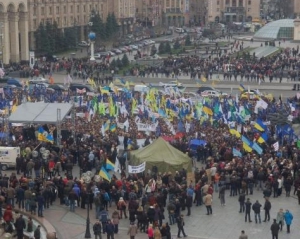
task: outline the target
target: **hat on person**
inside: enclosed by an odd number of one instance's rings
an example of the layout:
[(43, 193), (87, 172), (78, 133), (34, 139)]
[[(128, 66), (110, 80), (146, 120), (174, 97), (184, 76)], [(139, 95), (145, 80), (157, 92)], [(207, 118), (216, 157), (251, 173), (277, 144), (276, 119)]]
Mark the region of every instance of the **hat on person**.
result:
[(123, 199), (123, 197), (121, 197), (118, 199), (122, 201)]

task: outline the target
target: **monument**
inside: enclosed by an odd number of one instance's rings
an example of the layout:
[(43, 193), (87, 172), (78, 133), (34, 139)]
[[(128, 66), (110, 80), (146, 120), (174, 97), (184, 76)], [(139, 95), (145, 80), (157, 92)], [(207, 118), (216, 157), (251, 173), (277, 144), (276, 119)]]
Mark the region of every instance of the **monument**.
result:
[(296, 41), (300, 41), (300, 19), (298, 15), (297, 17), (294, 21), (294, 39), (292, 40)]
[(90, 51), (91, 51), (90, 55), (91, 53), (90, 60), (91, 61), (95, 61), (94, 52), (95, 51), (94, 46), (95, 41), (96, 37), (96, 34), (94, 32), (90, 32), (88, 36), (90, 43), (90, 48), (91, 46)]

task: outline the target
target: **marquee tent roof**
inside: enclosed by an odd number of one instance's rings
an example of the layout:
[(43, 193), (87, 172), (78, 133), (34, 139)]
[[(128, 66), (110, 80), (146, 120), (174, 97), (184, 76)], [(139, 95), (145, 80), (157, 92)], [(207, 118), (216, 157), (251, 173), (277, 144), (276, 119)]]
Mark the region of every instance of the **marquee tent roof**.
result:
[(72, 109), (73, 105), (69, 103), (51, 103), (37, 102), (33, 103), (31, 102), (27, 102), (18, 106), (16, 110), (9, 117), (9, 122), (12, 123), (30, 123), (43, 124), (41, 123), (48, 124), (46, 123), (55, 124), (57, 121), (57, 109), (61, 109), (61, 120), (62, 120), (69, 114)]
[(153, 166), (157, 166), (159, 172), (166, 172), (170, 171), (173, 172), (178, 171), (184, 168), (190, 173), (192, 169), (192, 161), (189, 156), (183, 153), (172, 146), (162, 138), (159, 138), (151, 144), (141, 149), (130, 152), (130, 163), (133, 165), (138, 165), (146, 161), (146, 170), (149, 169), (151, 170)]

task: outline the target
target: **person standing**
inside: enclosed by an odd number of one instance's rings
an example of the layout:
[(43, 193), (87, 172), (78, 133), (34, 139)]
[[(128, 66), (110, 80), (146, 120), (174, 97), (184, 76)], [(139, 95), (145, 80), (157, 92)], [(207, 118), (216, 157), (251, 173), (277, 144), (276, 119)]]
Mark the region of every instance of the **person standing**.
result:
[(293, 215), (288, 211), (290, 210), (286, 210), (285, 214), (284, 212), (284, 217), (287, 227), (287, 233), (290, 233), (290, 227), (292, 223), (293, 217)]
[(206, 196), (204, 198), (204, 203), (206, 207), (207, 211), (207, 214), (205, 215), (209, 215), (212, 214), (212, 195), (210, 194), (206, 194)]
[(225, 185), (221, 185), (219, 189), (219, 194), (221, 205), (221, 206), (225, 206), (226, 205), (225, 202), (225, 196), (226, 186)]
[(277, 216), (276, 220), (278, 223), (280, 227), (281, 232), (282, 230), (283, 225), (284, 227), (284, 214), (283, 209), (280, 209), (277, 214)]
[(245, 222), (247, 222), (247, 217), (248, 215), (248, 220), (250, 223), (251, 221), (252, 223), (250, 214), (251, 212), (251, 208), (252, 202), (251, 204), (250, 198), (247, 198), (247, 200), (245, 204)]
[(97, 220), (95, 224), (93, 226), (93, 230), (95, 237), (95, 239), (102, 239), (101, 230), (102, 230), (102, 226), (99, 220)]
[(239, 239), (248, 239), (248, 236), (246, 235), (244, 230), (241, 231), (241, 236), (240, 234)]
[(34, 234), (33, 227), (33, 222), (31, 217), (28, 217), (27, 227), (27, 231), (29, 234), (30, 235), (29, 238), (33, 238), (33, 232)]
[(40, 228), (42, 226), (38, 225), (34, 232), (34, 239), (41, 239), (41, 235)]
[(243, 191), (239, 196), (238, 202), (239, 200), (240, 208), (239, 213), (241, 213), (245, 212), (245, 194)]
[(270, 215), (271, 203), (268, 198), (265, 198), (264, 209), (265, 213), (265, 217), (264, 222), (268, 221), (266, 220), (270, 221)]
[(181, 216), (177, 218), (177, 222), (178, 232), (177, 237), (179, 238), (181, 237), (180, 235), (182, 231), (183, 236), (186, 237), (188, 236), (185, 234), (184, 227), (185, 223), (184, 222), (183, 215), (181, 215)]
[(24, 219), (23, 218), (22, 214), (20, 214), (18, 218), (16, 220), (15, 224), (15, 228), (17, 232), (17, 239), (23, 239), (23, 231), (26, 227), (26, 224)]
[(130, 222), (130, 226), (129, 226), (127, 234), (130, 236), (130, 239), (135, 239), (135, 237), (137, 233), (138, 229), (136, 224), (134, 222)]
[(273, 222), (273, 224), (272, 224), (270, 229), (272, 234), (272, 239), (278, 239), (279, 226), (276, 222), (276, 219), (274, 219)]
[(112, 221), (110, 219), (106, 225), (106, 227), (107, 239), (114, 239), (114, 225)]
[(258, 222), (261, 223), (261, 217), (260, 215), (261, 205), (258, 200), (252, 205), (252, 208), (255, 214), (255, 222), (258, 223)]

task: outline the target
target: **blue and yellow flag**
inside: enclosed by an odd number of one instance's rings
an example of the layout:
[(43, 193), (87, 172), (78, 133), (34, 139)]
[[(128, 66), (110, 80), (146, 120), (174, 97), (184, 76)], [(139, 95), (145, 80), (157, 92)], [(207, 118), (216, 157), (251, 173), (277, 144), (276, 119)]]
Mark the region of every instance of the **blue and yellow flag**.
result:
[(100, 169), (99, 176), (101, 177), (105, 180), (109, 181), (110, 183), (111, 179), (111, 176), (102, 165), (101, 171)]
[(106, 159), (106, 170), (114, 170), (115, 166), (114, 162), (113, 164), (109, 159)]
[(44, 129), (41, 125), (38, 130), (38, 140), (41, 141), (46, 142), (53, 143), (54, 141), (53, 135), (44, 130)]
[(116, 130), (116, 124), (114, 124), (110, 126), (110, 130), (111, 132), (115, 132)]
[(257, 120), (254, 125), (254, 129), (255, 128), (260, 131), (265, 131), (266, 126), (265, 126), (261, 120), (257, 119)]
[(257, 142), (261, 144), (267, 142), (268, 138), (268, 136), (267, 132), (263, 132), (265, 133), (262, 133), (260, 137), (258, 138)]

